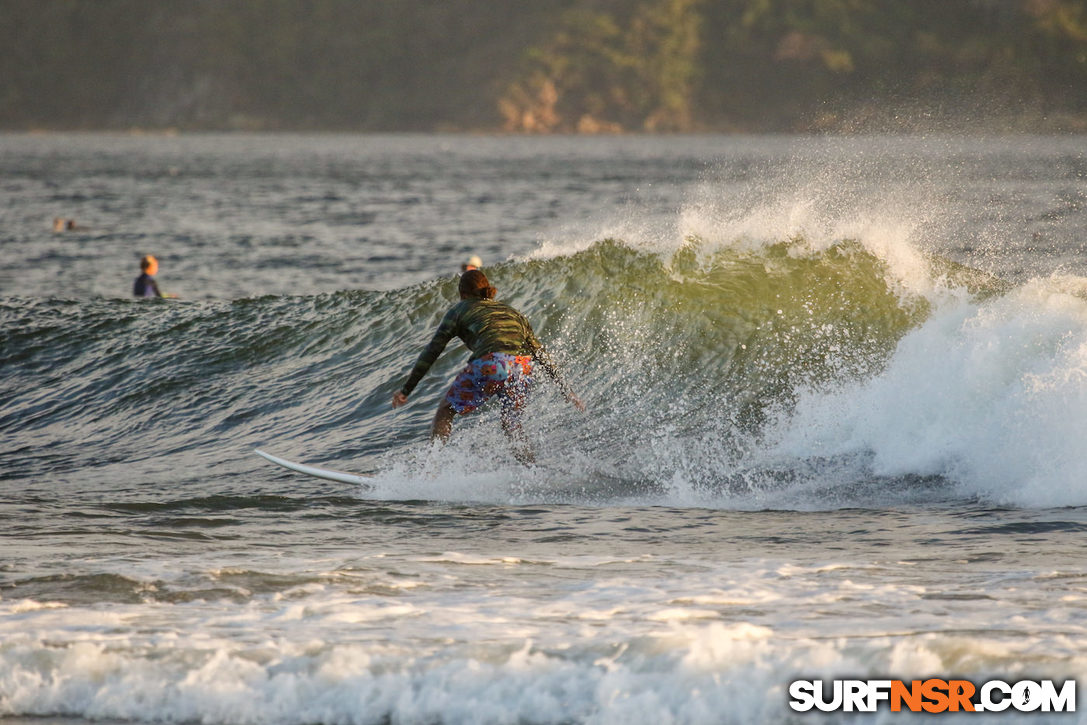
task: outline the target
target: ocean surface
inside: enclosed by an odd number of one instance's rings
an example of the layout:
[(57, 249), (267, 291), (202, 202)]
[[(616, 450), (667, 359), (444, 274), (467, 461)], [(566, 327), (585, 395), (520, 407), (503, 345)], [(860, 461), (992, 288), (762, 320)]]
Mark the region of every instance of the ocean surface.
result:
[[(136, 722), (223, 725), (900, 722), (904, 713), (805, 715), (788, 707), (793, 679), (1087, 680), (1087, 151), (1083, 137), (633, 137), (0, 135), (0, 720), (14, 725)], [(539, 463), (527, 469), (510, 456), (493, 409), (458, 420), (447, 447), (427, 443), (432, 410), (467, 354), (454, 343), (400, 411), (388, 404), (455, 295), (459, 265), (477, 253), (501, 298), (525, 312), (589, 410), (580, 414), (544, 379), (536, 388), (526, 423)], [(305, 463), (373, 475), (370, 486), (331, 483), (281, 469), (252, 454), (255, 448)], [(129, 297), (141, 254), (159, 257), (159, 286), (179, 299), (138, 301)], [(938, 715), (939, 722), (1087, 722), (1083, 691), (1076, 714)], [(55, 234), (54, 217), (75, 219), (76, 229)]]

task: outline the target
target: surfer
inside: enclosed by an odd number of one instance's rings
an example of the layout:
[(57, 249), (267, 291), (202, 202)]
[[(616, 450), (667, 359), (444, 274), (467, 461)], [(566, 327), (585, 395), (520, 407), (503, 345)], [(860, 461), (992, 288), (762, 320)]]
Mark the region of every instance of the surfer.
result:
[(446, 313), (429, 343), (419, 356), (402, 388), (393, 395), (392, 407), (397, 408), (407, 403), (409, 396), (453, 337), (459, 337), (472, 352), (467, 365), (457, 376), (439, 404), (432, 424), (431, 437), (444, 441), (449, 437), (454, 417), (477, 409), (493, 396), (497, 396), (501, 404), (501, 420), (504, 431), (513, 445), (514, 455), (525, 464), (534, 461), (533, 451), (520, 422), (520, 415), (526, 403), (535, 365), (541, 366), (556, 383), (569, 401), (581, 411), (586, 408), (565, 382), (548, 354), (535, 336), (528, 320), (512, 307), (494, 299), (496, 291), (482, 271), (471, 269), (462, 275), (459, 284), (460, 301)]
[(461, 266), (462, 273), (473, 270), (479, 270), (483, 264), (481, 258), (477, 255), (471, 255)]
[(174, 298), (176, 295), (168, 294), (164, 294), (160, 291), (154, 276), (158, 270), (158, 263), (156, 258), (151, 255), (147, 255), (142, 258), (140, 263), (141, 273), (136, 279), (134, 285), (133, 293), (135, 297), (142, 298), (154, 297), (161, 298)]

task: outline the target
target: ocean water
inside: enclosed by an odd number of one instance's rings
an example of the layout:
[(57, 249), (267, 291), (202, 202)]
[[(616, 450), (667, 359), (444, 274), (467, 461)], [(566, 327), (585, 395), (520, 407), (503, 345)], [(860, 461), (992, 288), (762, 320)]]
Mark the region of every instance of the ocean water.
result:
[[(792, 680), (858, 678), (1085, 681), (1087, 670), (1087, 161), (1082, 137), (671, 137), (547, 138), (432, 136), (7, 136), (0, 140), (0, 720), (10, 723), (156, 722), (221, 724), (894, 722), (916, 718), (900, 713), (805, 715), (788, 707)], [(467, 354), (453, 344), (401, 411), (388, 402), (455, 295), (458, 265), (474, 252), (504, 299), (525, 312), (589, 410), (579, 414), (544, 380), (535, 391), (526, 426), (540, 460), (526, 469), (508, 453), (493, 409), (459, 420), (447, 447), (426, 442), (433, 407)], [(255, 447), (302, 462), (372, 475), (367, 487), (320, 481), (272, 466), (252, 453)], [(128, 297), (141, 254), (160, 258), (159, 286), (179, 299), (138, 301)], [(1079, 713), (939, 715), (941, 722), (1087, 722)], [(77, 229), (54, 234), (53, 217), (74, 218)]]

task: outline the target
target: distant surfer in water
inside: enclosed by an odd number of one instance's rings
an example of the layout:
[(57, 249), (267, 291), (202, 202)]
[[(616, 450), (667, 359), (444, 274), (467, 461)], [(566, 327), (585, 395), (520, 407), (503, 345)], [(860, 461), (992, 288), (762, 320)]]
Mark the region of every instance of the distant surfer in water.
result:
[(77, 225), (74, 219), (69, 219), (58, 217), (53, 219), (53, 231), (59, 233), (67, 231), (83, 230), (83, 227)]
[(482, 271), (470, 270), (462, 274), (459, 285), (460, 301), (446, 313), (432, 339), (420, 355), (403, 387), (392, 396), (392, 407), (397, 408), (407, 403), (409, 396), (454, 336), (460, 338), (471, 352), (467, 365), (457, 376), (438, 406), (432, 425), (432, 437), (443, 441), (449, 438), (454, 417), (477, 409), (493, 396), (497, 396), (501, 404), (501, 420), (503, 429), (513, 445), (515, 455), (521, 462), (530, 463), (534, 460), (533, 452), (521, 425), (520, 417), (532, 385), (535, 364), (541, 366), (560, 388), (569, 402), (584, 412), (584, 405), (571, 390), (534, 334), (530, 324), (523, 315), (508, 305), (494, 300), (496, 291)]
[(158, 263), (156, 258), (151, 255), (147, 255), (142, 258), (140, 263), (141, 273), (135, 280), (133, 291), (134, 296), (138, 298), (173, 298), (177, 296), (170, 294), (163, 294), (160, 290), (154, 277), (157, 273), (158, 269)]

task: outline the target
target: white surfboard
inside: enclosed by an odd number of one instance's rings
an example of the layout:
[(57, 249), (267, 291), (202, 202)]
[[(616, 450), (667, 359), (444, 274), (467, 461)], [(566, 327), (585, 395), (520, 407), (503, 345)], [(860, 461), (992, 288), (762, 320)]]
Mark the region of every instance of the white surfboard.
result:
[(258, 449), (253, 449), (256, 454), (271, 462), (297, 472), (323, 479), (346, 483), (369, 485), (368, 476), (320, 468), (296, 463), (270, 454)]

